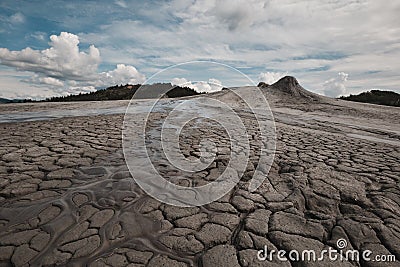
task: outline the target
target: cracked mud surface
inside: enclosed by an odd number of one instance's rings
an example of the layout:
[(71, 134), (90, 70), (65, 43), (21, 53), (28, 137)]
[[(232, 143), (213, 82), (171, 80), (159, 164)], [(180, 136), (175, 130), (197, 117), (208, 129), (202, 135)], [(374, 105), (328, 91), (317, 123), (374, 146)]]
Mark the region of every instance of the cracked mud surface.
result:
[[(121, 140), (122, 114), (114, 115), (71, 117), (61, 119), (0, 124), (0, 266), (50, 266), (59, 265), (82, 266), (355, 266), (398, 266), (398, 263), (354, 262), (302, 262), (284, 261), (261, 262), (257, 258), (257, 251), (267, 245), (268, 249), (298, 250), (313, 249), (318, 252), (330, 247), (335, 248), (337, 239), (344, 238), (348, 243), (346, 249), (371, 250), (375, 254), (394, 255), (400, 260), (400, 146), (399, 109), (343, 102), (312, 104), (294, 102), (288, 105), (272, 95), (271, 100), (277, 129), (277, 148), (274, 163), (262, 186), (252, 193), (247, 191), (249, 180), (257, 165), (259, 153), (259, 136), (254, 120), (243, 110), (238, 112), (242, 117), (250, 134), (251, 151), (247, 168), (241, 180), (233, 190), (219, 200), (201, 207), (182, 208), (166, 205), (146, 195), (135, 183), (126, 167), (122, 152)], [(213, 123), (192, 121), (183, 131), (180, 147), (184, 157), (199, 158), (199, 142), (202, 137), (217, 142), (216, 158), (213, 163), (203, 171), (190, 175), (176, 170), (157, 157), (158, 139), (149, 140), (149, 149), (154, 152), (154, 164), (171, 182), (184, 186), (198, 186), (213, 180), (224, 170), (229, 160), (229, 137)], [(149, 120), (157, 123), (164, 115), (156, 112)], [(33, 109), (28, 105), (15, 105), (13, 111)], [(221, 93), (216, 97), (227, 97)]]

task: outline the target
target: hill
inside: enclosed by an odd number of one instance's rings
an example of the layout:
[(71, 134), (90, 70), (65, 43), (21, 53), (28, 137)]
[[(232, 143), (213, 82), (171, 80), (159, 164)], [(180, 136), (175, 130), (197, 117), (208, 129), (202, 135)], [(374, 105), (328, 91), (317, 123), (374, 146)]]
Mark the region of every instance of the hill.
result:
[[(54, 97), (48, 98), (42, 101), (51, 102), (59, 102), (82, 101), (94, 101), (117, 100), (130, 100), (137, 91), (142, 85), (139, 84), (133, 85), (128, 84), (126, 85), (120, 85), (114, 86), (88, 93), (82, 93), (75, 95), (71, 95), (58, 97)], [(141, 95), (136, 97), (141, 98), (151, 98), (164, 97), (173, 98), (177, 97), (190, 96), (199, 94), (194, 90), (190, 88), (186, 87), (174, 86), (169, 83), (156, 83), (158, 84), (147, 85), (143, 85), (145, 87), (144, 90), (140, 90)], [(162, 92), (164, 92), (167, 91), (166, 96), (162, 96)], [(173, 88), (170, 90), (168, 89)]]
[(0, 98), (0, 104), (17, 103), (25, 103), (34, 102), (33, 100), (29, 99), (12, 99)]
[(351, 101), (367, 103), (382, 105), (393, 106), (400, 107), (400, 94), (391, 91), (371, 90), (372, 91), (363, 92), (357, 95), (343, 96), (340, 97), (340, 99)]
[(283, 98), (290, 102), (299, 103), (322, 102), (324, 99), (324, 97), (311, 92), (303, 88), (299, 83), (295, 77), (289, 76), (285, 76), (273, 84), (270, 85), (263, 82), (259, 82), (258, 86), (264, 93), (270, 96), (275, 96), (274, 99)]
[(11, 101), (11, 100), (3, 98), (0, 98), (0, 103), (10, 103)]

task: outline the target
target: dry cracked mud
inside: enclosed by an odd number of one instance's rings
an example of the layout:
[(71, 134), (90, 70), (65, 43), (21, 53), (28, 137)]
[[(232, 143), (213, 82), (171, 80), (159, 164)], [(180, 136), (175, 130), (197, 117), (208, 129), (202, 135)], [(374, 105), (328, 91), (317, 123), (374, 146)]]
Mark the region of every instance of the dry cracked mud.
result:
[[(245, 109), (237, 110), (249, 131), (251, 150), (246, 171), (237, 186), (222, 198), (205, 206), (182, 208), (163, 204), (144, 193), (137, 185), (128, 170), (123, 157), (121, 141), (122, 114), (67, 117), (49, 120), (0, 123), (0, 266), (204, 266), (399, 266), (398, 262), (382, 263), (362, 261), (299, 261), (287, 260), (259, 261), (256, 253), (263, 248), (288, 251), (310, 249), (320, 252), (328, 248), (337, 249), (337, 240), (344, 239), (349, 243), (345, 249), (370, 250), (377, 255), (395, 255), (400, 261), (400, 109), (332, 100), (311, 102), (283, 94), (278, 94), (266, 91), (276, 122), (277, 146), (274, 162), (262, 185), (255, 192), (249, 193), (247, 186), (258, 163), (260, 139), (255, 120)], [(208, 121), (193, 121), (181, 132), (180, 149), (185, 157), (199, 158), (199, 141), (204, 137), (218, 144), (214, 161), (203, 171), (189, 175), (171, 167), (158, 154), (159, 146), (155, 137), (148, 140), (149, 150), (153, 152), (155, 165), (171, 182), (186, 186), (198, 186), (213, 180), (225, 169), (230, 155), (230, 141), (224, 130)], [(14, 112), (34, 110), (36, 104), (8, 105)], [(153, 114), (150, 119), (150, 127), (157, 129), (159, 120), (165, 115), (161, 112)], [(59, 105), (53, 104), (42, 108), (49, 111), (63, 109), (76, 103)], [(105, 102), (108, 107), (123, 107), (127, 102)], [(214, 97), (228, 100), (229, 92), (219, 92)], [(7, 114), (6, 106), (1, 106), (0, 113)]]

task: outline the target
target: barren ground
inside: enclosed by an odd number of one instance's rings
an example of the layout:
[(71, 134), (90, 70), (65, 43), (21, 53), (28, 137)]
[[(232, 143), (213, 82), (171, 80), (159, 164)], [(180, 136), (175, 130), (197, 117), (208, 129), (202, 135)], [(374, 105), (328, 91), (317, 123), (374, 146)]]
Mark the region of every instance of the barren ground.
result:
[[(372, 250), (374, 255), (394, 255), (400, 261), (400, 108), (395, 108), (326, 99), (313, 103), (277, 93), (266, 93), (275, 118), (277, 137), (277, 148), (274, 162), (262, 186), (252, 193), (247, 192), (248, 181), (258, 164), (259, 148), (259, 134), (254, 120), (245, 109), (238, 110), (251, 136), (250, 160), (243, 178), (233, 190), (217, 201), (201, 207), (180, 208), (163, 204), (146, 195), (135, 183), (126, 166), (122, 152), (121, 131), (124, 109), (128, 102), (122, 101), (51, 104), (17, 104), (0, 106), (0, 118), (4, 121), (0, 125), (0, 266), (46, 266), (59, 265), (82, 266), (281, 266), (399, 266), (399, 263), (354, 262), (338, 261), (310, 262), (277, 261), (262, 262), (257, 259), (257, 251), (266, 245), (270, 249), (296, 250), (313, 249), (318, 252), (329, 247), (336, 248), (337, 240), (343, 238), (349, 243), (345, 249)], [(160, 158), (153, 159), (160, 171), (174, 183), (187, 186), (201, 185), (216, 178), (229, 161), (229, 138), (220, 128), (207, 122), (191, 122), (198, 127), (186, 127), (182, 134), (181, 149), (185, 157), (199, 157), (199, 139), (207, 138), (216, 142), (218, 148), (216, 160), (204, 171), (189, 175), (173, 169)], [(230, 92), (219, 92), (214, 97), (227, 101), (235, 101)], [(99, 116), (82, 110), (108, 108)], [(163, 112), (153, 114), (150, 120), (156, 122), (163, 117)], [(158, 150), (157, 139), (149, 140), (150, 149)], [(45, 117), (50, 114), (60, 114), (50, 119)], [(157, 130), (157, 123), (149, 125)]]

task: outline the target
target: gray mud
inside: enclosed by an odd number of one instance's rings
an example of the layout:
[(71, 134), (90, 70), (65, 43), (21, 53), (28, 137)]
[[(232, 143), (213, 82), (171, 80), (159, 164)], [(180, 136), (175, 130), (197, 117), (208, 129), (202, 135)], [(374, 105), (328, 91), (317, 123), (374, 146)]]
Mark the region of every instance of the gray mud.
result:
[[(180, 208), (164, 204), (148, 196), (138, 187), (127, 168), (123, 157), (121, 141), (122, 114), (70, 117), (58, 119), (0, 124), (1, 139), (0, 159), (0, 266), (221, 266), (395, 266), (399, 263), (353, 262), (303, 262), (285, 261), (261, 262), (257, 260), (257, 251), (267, 245), (269, 249), (293, 250), (335, 248), (338, 239), (343, 238), (349, 243), (345, 249), (370, 250), (375, 254), (393, 254), (400, 260), (400, 146), (399, 109), (327, 100), (312, 104), (267, 93), (275, 117), (277, 133), (277, 151), (272, 167), (261, 187), (251, 194), (246, 188), (258, 163), (260, 147), (259, 133), (253, 117), (244, 109), (237, 108), (250, 134), (251, 153), (246, 171), (237, 186), (221, 199), (202, 207)], [(164, 115), (160, 112), (152, 114), (149, 125), (155, 135), (147, 140), (156, 168), (174, 183), (188, 187), (201, 185), (213, 180), (224, 170), (229, 160), (229, 139), (221, 128), (205, 120), (194, 121), (183, 130), (180, 145), (184, 157), (199, 158), (199, 140), (206, 138), (217, 143), (217, 157), (205, 170), (191, 175), (174, 169), (166, 163), (158, 148), (157, 130)], [(31, 105), (14, 105), (10, 111), (2, 110), (2, 114), (45, 111), (46, 107)], [(76, 103), (47, 106), (49, 114), (55, 109), (76, 108)], [(121, 108), (126, 102), (104, 102), (96, 105)], [(234, 101), (234, 97), (226, 93), (217, 93), (214, 97)]]

